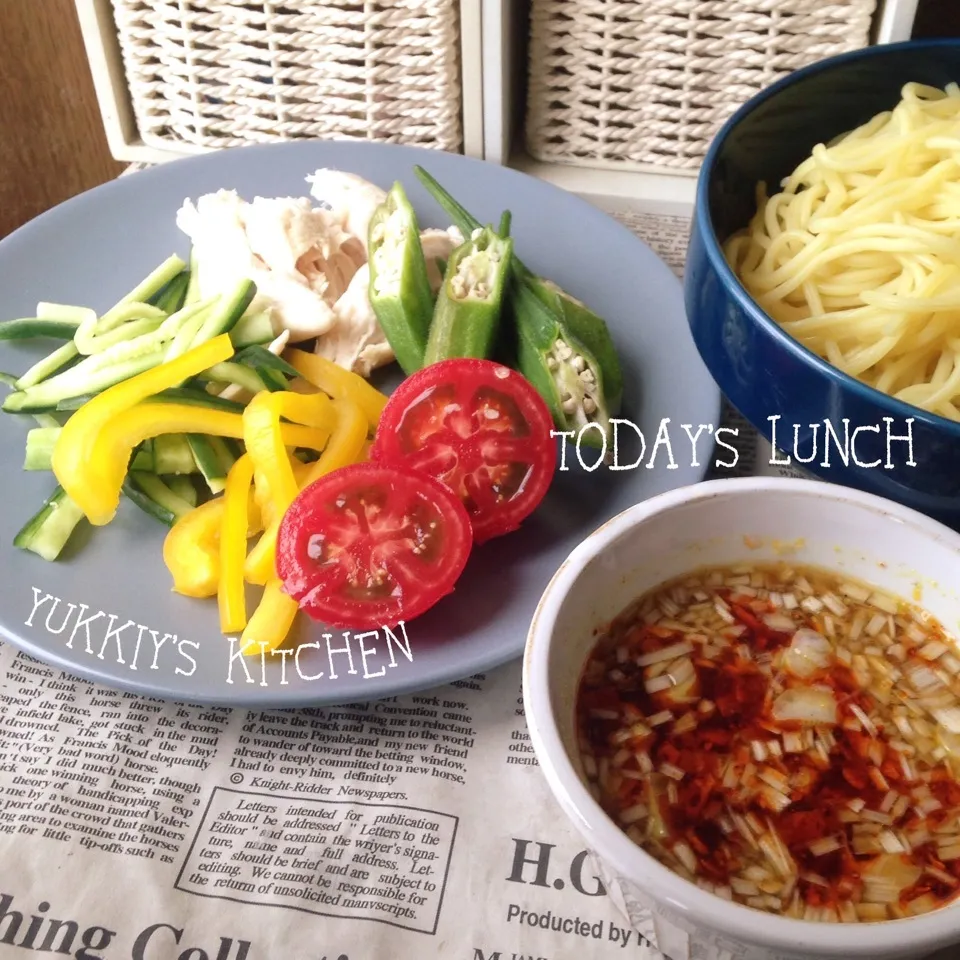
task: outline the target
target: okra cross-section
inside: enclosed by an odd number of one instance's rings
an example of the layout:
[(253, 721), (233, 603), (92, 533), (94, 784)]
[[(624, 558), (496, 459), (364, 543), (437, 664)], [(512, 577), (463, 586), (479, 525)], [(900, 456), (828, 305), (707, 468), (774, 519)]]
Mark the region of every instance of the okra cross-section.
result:
[(492, 354), (497, 338), (506, 281), (509, 275), (512, 252), (512, 240), (499, 237), (490, 227), (475, 229), (469, 240), (456, 250), (450, 257), (435, 309), (424, 361), (426, 365), (448, 359), (463, 358), (487, 359)]
[(589, 424), (595, 424), (601, 429), (583, 431), (582, 442), (592, 446), (603, 447), (609, 442), (611, 430), (609, 401), (606, 395), (603, 369), (594, 355), (539, 298), (527, 285), (515, 280), (512, 289), (517, 339), (517, 356), (520, 370), (534, 385), (548, 404), (558, 430), (579, 432)]
[(408, 375), (422, 368), (433, 311), (433, 298), (421, 244), (418, 221), (401, 184), (397, 181), (371, 219), (368, 243), (370, 280), (369, 297), (372, 308), (399, 364)]

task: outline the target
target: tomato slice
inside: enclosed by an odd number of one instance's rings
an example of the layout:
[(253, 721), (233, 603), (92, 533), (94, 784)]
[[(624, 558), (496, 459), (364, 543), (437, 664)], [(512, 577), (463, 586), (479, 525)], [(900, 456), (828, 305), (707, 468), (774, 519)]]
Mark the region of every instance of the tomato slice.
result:
[(432, 364), (407, 379), (393, 392), (382, 413), (370, 456), (378, 462), (406, 466), (442, 481), (460, 497), (470, 517), (476, 543), (513, 531), (541, 502), (553, 479), (557, 457), (556, 440), (550, 435), (553, 424), (549, 409), (534, 387), (520, 374), (500, 364), (481, 359), (455, 359)]
[(332, 626), (364, 630), (414, 619), (451, 592), (467, 561), (472, 545), (470, 522), (464, 507), (451, 491), (438, 482), (407, 469), (362, 462), (336, 470), (305, 488), (285, 513), (278, 531), (276, 569), (284, 588), (310, 617)]

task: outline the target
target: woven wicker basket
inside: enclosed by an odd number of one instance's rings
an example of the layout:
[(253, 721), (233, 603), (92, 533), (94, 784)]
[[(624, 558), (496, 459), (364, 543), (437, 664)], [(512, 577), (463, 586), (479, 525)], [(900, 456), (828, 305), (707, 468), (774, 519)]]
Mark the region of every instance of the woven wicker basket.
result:
[(779, 78), (811, 62), (867, 45), (876, 0), (532, 0), (526, 133), (528, 150), (536, 159), (579, 165), (612, 165), (626, 169), (650, 166), (697, 169), (719, 127), (743, 102)]
[(423, 145), (457, 152), (462, 147), (458, 0), (285, 0), (111, 0), (133, 110), (143, 143), (159, 147), (217, 148), (297, 138), (367, 139)]

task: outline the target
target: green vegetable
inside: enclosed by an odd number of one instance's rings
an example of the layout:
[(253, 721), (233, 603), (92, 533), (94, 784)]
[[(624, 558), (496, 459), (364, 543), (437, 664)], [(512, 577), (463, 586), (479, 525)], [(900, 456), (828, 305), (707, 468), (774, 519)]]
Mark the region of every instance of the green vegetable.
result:
[(187, 292), (191, 279), (191, 273), (184, 271), (175, 276), (151, 301), (167, 315), (178, 312), (185, 305)]
[[(511, 260), (512, 279), (507, 294), (507, 305), (513, 319), (516, 344), (506, 344), (505, 351), (514, 356), (521, 373), (535, 385), (550, 407), (559, 430), (576, 430), (590, 422), (598, 423), (609, 440), (611, 431), (609, 419), (619, 411), (623, 387), (622, 370), (606, 323), (588, 308), (555, 285), (536, 276), (514, 255)], [(470, 235), (481, 224), (463, 207), (425, 170), (418, 166), (414, 172), (463, 234)], [(600, 446), (603, 442), (599, 431), (590, 430), (583, 434), (582, 442)]]
[(129, 477), (138, 488), (151, 500), (156, 504), (166, 509), (177, 519), (191, 511), (193, 507), (191, 503), (173, 492), (159, 477), (151, 473), (131, 471)]
[(187, 434), (186, 439), (196, 466), (204, 478), (212, 494), (220, 493), (225, 489), (226, 479), (226, 472), (223, 468), (223, 464), (208, 437), (198, 434)]
[(191, 507), (195, 507), (198, 502), (198, 492), (190, 476), (188, 475), (175, 475), (164, 478), (164, 481), (172, 493), (191, 505)]
[(219, 298), (210, 313), (205, 319), (193, 341), (193, 346), (197, 346), (223, 333), (228, 333), (233, 329), (255, 297), (257, 290), (256, 285), (250, 280), (242, 280), (229, 295), (224, 295)]
[(508, 210), (502, 213), (500, 222), (497, 233), (500, 237), (505, 238), (509, 237), (511, 226), (512, 216), (511, 212)]
[(277, 356), (263, 346), (253, 345), (240, 350), (235, 356), (238, 361), (246, 364), (256, 369), (273, 369), (291, 378), (296, 378), (300, 376), (299, 372), (290, 364), (281, 357)]
[(24, 390), (41, 382), (62, 371), (80, 355), (75, 343), (71, 340), (32, 366), (13, 385), (19, 390)]
[(170, 528), (179, 517), (192, 509), (189, 502), (178, 496), (157, 477), (150, 473), (131, 471), (123, 483), (122, 493), (143, 511)]
[(154, 473), (153, 439), (148, 439), (144, 441), (135, 449), (128, 469)]
[(103, 352), (120, 344), (133, 341), (140, 337), (157, 331), (168, 318), (160, 309), (149, 304), (129, 303), (117, 308), (110, 319), (109, 326), (105, 320), (98, 320), (93, 314), (90, 322), (81, 323), (74, 337), (74, 341), (80, 353), (87, 356)]
[(417, 177), (447, 214), (453, 223), (466, 238), (476, 229), (483, 225), (463, 207), (423, 168), (415, 165), (414, 170)]
[(493, 351), (499, 330), (501, 309), (512, 253), (512, 240), (500, 238), (490, 227), (475, 231), (473, 236), (451, 255), (438, 295), (423, 365), (460, 357), (488, 358)]
[(197, 301), (188, 303), (181, 312), (187, 316), (165, 348), (164, 361), (168, 362), (184, 354), (193, 346), (194, 342), (212, 310), (215, 300), (211, 299), (207, 301)]
[(216, 364), (202, 374), (202, 378), (208, 379), (218, 383), (234, 384), (254, 394), (267, 389), (267, 385), (254, 369), (242, 364), (228, 361)]
[(586, 347), (596, 359), (602, 373), (606, 406), (611, 416), (615, 416), (619, 411), (623, 392), (623, 378), (618, 356), (604, 321), (584, 304), (567, 293), (550, 281), (535, 277), (526, 281), (529, 288), (555, 313), (563, 318), (562, 325), (572, 336)]
[(372, 217), (369, 230), (369, 300), (381, 327), (403, 370), (409, 375), (422, 367), (429, 333), (434, 303), (420, 240), (419, 224), (401, 184), (397, 181)]
[(244, 315), (238, 320), (236, 325), (230, 332), (231, 341), (237, 350), (252, 345), (268, 343), (275, 339), (277, 335), (274, 331), (269, 312), (264, 311)]
[(186, 436), (181, 434), (161, 434), (154, 438), (153, 450), (154, 472), (159, 475), (166, 475), (189, 474), (196, 472), (197, 466), (191, 447)]
[(609, 409), (605, 398), (603, 373), (597, 360), (590, 350), (566, 329), (557, 317), (528, 286), (512, 277), (511, 282), (516, 361), (520, 372), (534, 385), (549, 407), (558, 430), (578, 432), (589, 423), (597, 423), (601, 430), (585, 430), (580, 441), (591, 446), (601, 447), (608, 442), (612, 433)]
[(62, 428), (45, 428), (39, 427), (30, 430), (27, 435), (23, 469), (27, 471), (41, 471), (50, 470), (53, 450)]
[(77, 327), (94, 312), (91, 308), (40, 301), (37, 306), (36, 313), (37, 319), (55, 321), (63, 323), (69, 323)]
[(187, 264), (179, 257), (175, 255), (171, 255), (154, 270), (117, 304), (117, 307), (130, 302), (146, 302), (155, 296), (171, 281), (186, 268)]
[(240, 413), (245, 409), (244, 405), (235, 401), (219, 397), (189, 386), (170, 388), (151, 397), (151, 402), (161, 402), (182, 403)]
[(200, 300), (199, 269), (199, 264), (195, 248), (193, 248), (190, 253), (189, 266), (189, 278), (185, 296), (185, 303), (192, 303)]
[(33, 318), (21, 318), (0, 323), (0, 340), (10, 340), (42, 338), (69, 340), (73, 338), (79, 323), (68, 320)]
[(48, 561), (56, 560), (73, 533), (84, 517), (83, 512), (67, 495), (59, 484), (37, 513), (31, 517), (15, 537), (13, 542), (16, 547), (33, 552)]
[(154, 367), (163, 361), (162, 350), (107, 364), (101, 360), (109, 351), (86, 358), (86, 359), (64, 373), (19, 392), (8, 395), (1, 407), (5, 412), (46, 412), (57, 409), (60, 402), (84, 394), (93, 394)]

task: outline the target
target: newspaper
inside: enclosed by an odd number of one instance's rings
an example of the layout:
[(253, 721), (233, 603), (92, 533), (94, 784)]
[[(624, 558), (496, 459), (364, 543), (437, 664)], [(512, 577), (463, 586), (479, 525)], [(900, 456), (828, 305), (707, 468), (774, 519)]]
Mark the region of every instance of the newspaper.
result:
[[(589, 853), (550, 795), (533, 753), (524, 721), (519, 662), (413, 696), (296, 711), (228, 709), (167, 702), (104, 688), (52, 669), (9, 646), (0, 646), (0, 960), (43, 952), (89, 960), (559, 960), (574, 958), (663, 960), (647, 938), (631, 928), (600, 880)], [(688, 220), (630, 214), (625, 220), (678, 271), (682, 265)], [(755, 470), (761, 450), (751, 429), (728, 410), (728, 422), (739, 429), (740, 473)]]

